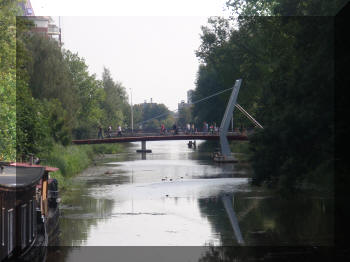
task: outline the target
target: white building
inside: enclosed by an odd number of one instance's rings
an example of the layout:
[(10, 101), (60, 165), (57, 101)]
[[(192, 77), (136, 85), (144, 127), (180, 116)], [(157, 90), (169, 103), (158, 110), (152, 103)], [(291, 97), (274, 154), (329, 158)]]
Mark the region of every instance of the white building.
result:
[(30, 0), (27, 0), (23, 3), (19, 3), (19, 6), (22, 12), (21, 15), (26, 17), (28, 20), (33, 21), (34, 27), (32, 31), (50, 39), (54, 39), (60, 43), (61, 46), (61, 29), (56, 25), (55, 24), (53, 20), (50, 16), (35, 16), (34, 11), (31, 5)]

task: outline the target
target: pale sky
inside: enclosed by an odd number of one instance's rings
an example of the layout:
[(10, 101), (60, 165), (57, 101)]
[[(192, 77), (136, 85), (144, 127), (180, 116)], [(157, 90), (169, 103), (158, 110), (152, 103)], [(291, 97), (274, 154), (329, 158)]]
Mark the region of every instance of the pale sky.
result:
[(207, 17), (212, 16), (229, 14), (225, 8), (225, 0), (179, 0), (175, 1), (161, 0), (112, 1), (104, 0), (95, 1), (79, 0), (30, 0), (36, 16), (51, 15), (58, 22), (57, 16), (61, 16), (62, 39), (64, 47), (84, 58), (89, 68), (89, 73), (95, 73), (99, 80), (104, 66), (110, 69), (113, 79), (121, 82), (130, 96), (130, 88), (132, 92), (133, 104), (141, 103), (152, 98), (153, 102), (166, 104), (171, 110), (177, 109), (177, 104), (182, 100), (187, 100), (187, 90), (195, 88), (195, 83), (199, 62), (195, 54), (200, 44), (201, 25), (207, 25)]

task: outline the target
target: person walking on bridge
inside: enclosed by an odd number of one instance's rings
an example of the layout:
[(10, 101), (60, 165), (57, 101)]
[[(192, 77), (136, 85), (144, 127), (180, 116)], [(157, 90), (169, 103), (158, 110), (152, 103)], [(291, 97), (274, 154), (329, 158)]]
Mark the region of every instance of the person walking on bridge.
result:
[(208, 124), (209, 123), (205, 122), (203, 124), (203, 132), (206, 133), (208, 132)]
[(103, 139), (103, 130), (101, 124), (98, 128), (99, 132), (98, 130), (98, 139)]
[(111, 138), (112, 126), (109, 126), (108, 129), (108, 137)]
[(165, 134), (165, 128), (164, 124), (161, 124), (161, 132), (159, 133), (164, 134)]
[(173, 127), (173, 131), (174, 135), (177, 135), (178, 134), (177, 129), (176, 123), (174, 123)]
[(118, 131), (117, 136), (122, 136), (122, 129), (120, 125), (118, 127)]
[(194, 134), (195, 130), (194, 122), (193, 124), (192, 122), (191, 129), (191, 134)]
[(214, 130), (215, 134), (218, 134), (219, 129), (215, 122), (214, 123)]

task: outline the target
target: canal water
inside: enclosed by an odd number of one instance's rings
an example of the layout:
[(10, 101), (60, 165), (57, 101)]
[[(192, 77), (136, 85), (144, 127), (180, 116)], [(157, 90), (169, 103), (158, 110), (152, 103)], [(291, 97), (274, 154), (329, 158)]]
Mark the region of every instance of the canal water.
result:
[[(152, 149), (152, 153), (144, 155), (135, 152), (140, 147), (140, 143), (131, 143), (123, 153), (106, 156), (76, 177), (70, 190), (61, 196), (60, 211), (59, 235), (48, 250), (47, 261), (74, 261), (101, 260), (112, 246), (118, 246), (118, 255), (123, 252), (129, 256), (131, 261), (137, 261), (134, 250), (146, 252), (139, 261), (148, 261), (145, 256), (152, 260), (150, 256), (164, 252), (162, 261), (212, 261), (205, 256), (218, 256), (214, 247), (280, 247), (329, 246), (333, 244), (333, 199), (325, 195), (313, 193), (288, 197), (281, 197), (261, 188), (251, 186), (249, 182), (252, 175), (251, 167), (247, 163), (237, 164), (216, 164), (209, 157), (217, 145), (209, 142), (199, 142), (196, 149), (188, 148), (185, 141), (167, 141), (165, 142), (147, 142), (147, 148)], [(185, 253), (191, 254), (182, 260), (179, 258)], [(184, 247), (180, 249), (169, 248), (178, 246)], [(107, 248), (106, 252), (100, 250), (104, 250), (98, 246)], [(153, 248), (142, 249), (145, 246)]]

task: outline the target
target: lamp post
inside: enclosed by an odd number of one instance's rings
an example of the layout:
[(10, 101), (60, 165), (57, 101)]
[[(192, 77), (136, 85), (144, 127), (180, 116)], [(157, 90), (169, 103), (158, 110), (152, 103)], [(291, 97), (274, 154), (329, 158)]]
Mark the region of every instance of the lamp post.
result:
[(131, 97), (130, 95), (131, 101), (131, 131), (133, 134), (133, 111), (132, 96), (132, 89), (130, 88), (129, 87), (130, 91)]

